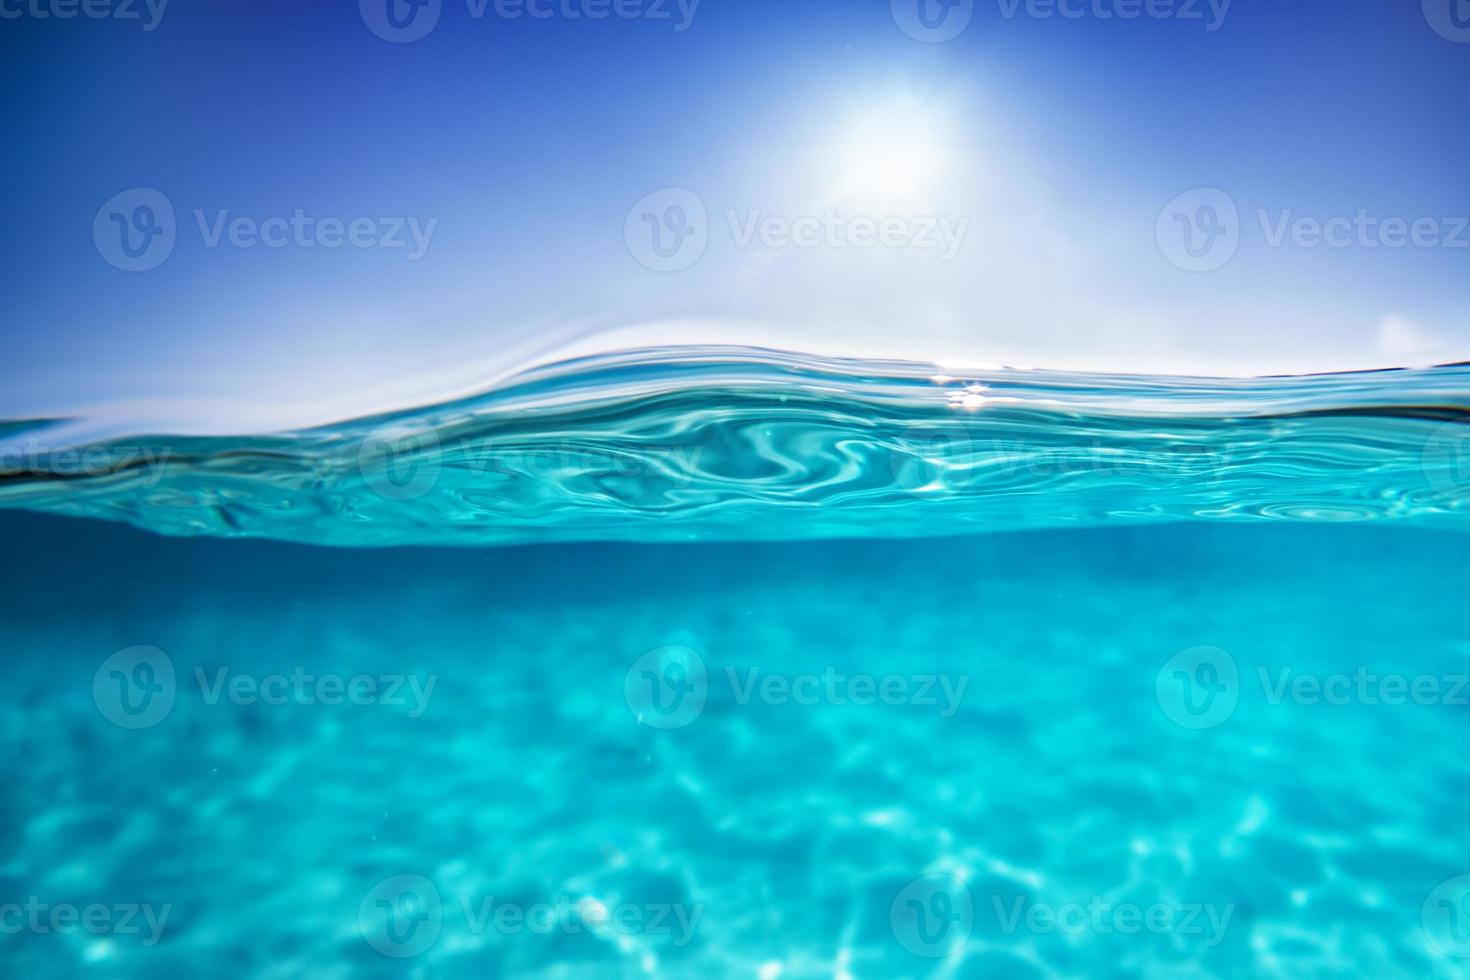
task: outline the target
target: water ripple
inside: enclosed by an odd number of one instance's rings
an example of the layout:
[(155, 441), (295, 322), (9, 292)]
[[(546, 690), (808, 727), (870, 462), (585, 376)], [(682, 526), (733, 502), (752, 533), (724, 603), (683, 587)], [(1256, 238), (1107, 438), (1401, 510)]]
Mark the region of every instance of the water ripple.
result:
[[(1260, 379), (1110, 376), (993, 368), (960, 374), (919, 363), (825, 359), (793, 353), (734, 347), (641, 349), (539, 366), (476, 396), (299, 432), (219, 436), (118, 433), (103, 420), (0, 421), (0, 506), (124, 521), (165, 534), (266, 537), (338, 545), (510, 543), (557, 540), (712, 540), (900, 536), (1178, 520), (1396, 521), (1470, 527), (1470, 366)], [(80, 437), (107, 428), (105, 440)]]

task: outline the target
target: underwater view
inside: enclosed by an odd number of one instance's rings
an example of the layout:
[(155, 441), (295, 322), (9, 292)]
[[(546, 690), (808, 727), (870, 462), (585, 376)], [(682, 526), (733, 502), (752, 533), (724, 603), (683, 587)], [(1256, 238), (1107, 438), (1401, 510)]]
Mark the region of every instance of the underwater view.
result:
[(1237, 980), (1470, 979), (1470, 0), (249, 0), (0, 0), (0, 639), (0, 743), (0, 980)]
[(0, 498), (9, 553), (0, 599), (8, 640), (9, 845), (0, 918), (13, 975), (672, 977), (1470, 976), (1470, 839), (1465, 838), (1470, 641), (1464, 625), (1470, 492), (1470, 367), (1229, 382), (993, 370), (941, 377), (933, 365), (846, 362), (728, 349), (634, 352), (539, 367), (477, 397), (318, 429), (249, 438), (118, 434), (85, 442), (89, 419), (12, 425)]

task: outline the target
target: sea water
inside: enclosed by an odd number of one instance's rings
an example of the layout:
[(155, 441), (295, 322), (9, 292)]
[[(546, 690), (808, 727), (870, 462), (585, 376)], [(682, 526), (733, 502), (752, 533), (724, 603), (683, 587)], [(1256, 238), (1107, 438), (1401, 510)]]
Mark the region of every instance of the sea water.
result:
[(759, 350), (629, 351), (530, 369), (467, 398), (300, 431), (180, 436), (99, 416), (13, 421), (0, 429), (5, 684), (0, 969), (14, 976), (821, 977), (1470, 976), (1470, 637), (1465, 605), (1470, 517), (1470, 368), (1219, 382), (824, 360)]

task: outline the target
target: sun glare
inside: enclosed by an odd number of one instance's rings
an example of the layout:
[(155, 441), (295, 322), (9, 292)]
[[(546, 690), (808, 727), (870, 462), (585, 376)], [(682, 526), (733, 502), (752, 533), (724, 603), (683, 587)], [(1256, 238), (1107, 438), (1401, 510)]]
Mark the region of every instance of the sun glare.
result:
[(841, 146), (838, 191), (847, 204), (865, 207), (920, 206), (932, 192), (945, 164), (945, 150), (936, 135), (936, 128), (927, 120), (890, 113), (862, 119)]

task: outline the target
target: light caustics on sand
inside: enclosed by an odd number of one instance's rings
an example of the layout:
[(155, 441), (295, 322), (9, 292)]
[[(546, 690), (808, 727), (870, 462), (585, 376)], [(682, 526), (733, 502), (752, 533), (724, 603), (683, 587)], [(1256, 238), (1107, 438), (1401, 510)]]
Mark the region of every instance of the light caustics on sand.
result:
[(1190, 519), (1355, 521), (1384, 520), (1470, 528), (1470, 365), (1315, 376), (1224, 380), (1075, 374), (994, 367), (963, 370), (910, 362), (830, 359), (749, 347), (642, 348), (533, 367), (473, 397), (306, 430), (248, 437), (115, 433), (97, 444), (59, 444), (69, 427), (53, 421), (0, 423), (0, 506), (125, 521), (164, 534), (264, 537), (335, 545), (484, 544), (578, 540), (715, 540), (909, 536)]

